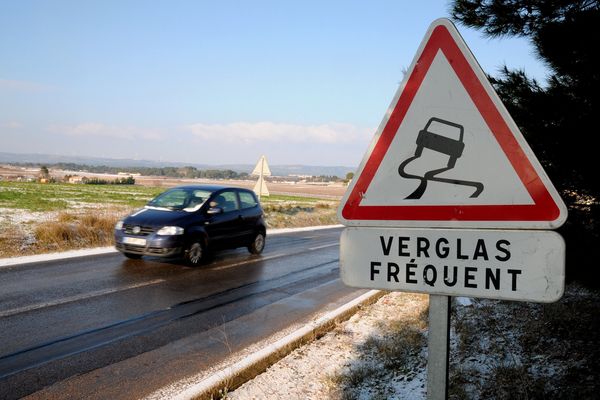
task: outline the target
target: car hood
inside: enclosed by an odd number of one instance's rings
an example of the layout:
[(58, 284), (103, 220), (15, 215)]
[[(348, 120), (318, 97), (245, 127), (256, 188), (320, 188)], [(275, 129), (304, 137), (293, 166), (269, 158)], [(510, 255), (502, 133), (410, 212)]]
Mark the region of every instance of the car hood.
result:
[(124, 224), (132, 224), (142, 226), (160, 227), (165, 226), (181, 226), (192, 217), (189, 212), (176, 210), (168, 210), (149, 208), (144, 208), (131, 214), (124, 219)]

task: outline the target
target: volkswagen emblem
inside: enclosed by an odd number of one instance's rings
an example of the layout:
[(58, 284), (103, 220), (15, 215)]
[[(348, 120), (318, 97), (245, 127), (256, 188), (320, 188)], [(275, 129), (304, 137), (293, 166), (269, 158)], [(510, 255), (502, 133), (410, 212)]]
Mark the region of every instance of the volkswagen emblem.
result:
[(132, 233), (135, 234), (139, 234), (141, 232), (141, 228), (138, 226), (134, 226), (132, 230)]

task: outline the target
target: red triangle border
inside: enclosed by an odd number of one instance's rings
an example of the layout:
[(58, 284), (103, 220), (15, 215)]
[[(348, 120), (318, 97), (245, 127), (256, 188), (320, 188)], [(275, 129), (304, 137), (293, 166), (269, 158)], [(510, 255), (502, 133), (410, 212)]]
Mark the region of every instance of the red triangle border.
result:
[[(387, 122), (364, 167), (344, 205), (341, 214), (347, 220), (418, 221), (554, 221), (559, 218), (561, 211), (538, 174), (470, 64), (445, 25), (438, 25), (433, 30)], [(530, 205), (451, 205), (361, 206), (360, 201), (369, 186), (434, 59), (439, 49), (443, 52), (453, 69), (504, 152), (534, 202)]]

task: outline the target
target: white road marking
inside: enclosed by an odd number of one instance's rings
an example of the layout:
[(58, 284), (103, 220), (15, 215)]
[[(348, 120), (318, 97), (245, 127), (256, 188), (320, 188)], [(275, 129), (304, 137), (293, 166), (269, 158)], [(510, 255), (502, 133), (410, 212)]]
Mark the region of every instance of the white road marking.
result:
[[(283, 257), (287, 256), (291, 256), (301, 254), (301, 251), (296, 253), (280, 253), (268, 256), (257, 258), (253, 258), (242, 261), (213, 268), (210, 269), (214, 270), (223, 270), (242, 265), (265, 261)], [(339, 242), (334, 242), (336, 243), (332, 243), (314, 247), (312, 247), (305, 250), (309, 251), (313, 251), (321, 249), (335, 246), (339, 246)]]
[(330, 247), (339, 246), (339, 242), (334, 242), (336, 243), (332, 243), (319, 246), (309, 248), (310, 252), (311, 251), (317, 250)]
[(149, 281), (113, 288), (84, 293), (48, 302), (37, 304), (1, 311), (0, 312), (0, 317), (6, 317), (26, 312), (45, 308), (82, 300), (88, 299), (118, 292), (152, 285), (164, 282), (164, 279), (157, 279)]
[(213, 268), (210, 269), (212, 270), (222, 270), (242, 265), (248, 264), (265, 261), (282, 257), (290, 255), (291, 254), (285, 253), (279, 253), (281, 254), (276, 254), (269, 256), (249, 259), (235, 263), (221, 266)]

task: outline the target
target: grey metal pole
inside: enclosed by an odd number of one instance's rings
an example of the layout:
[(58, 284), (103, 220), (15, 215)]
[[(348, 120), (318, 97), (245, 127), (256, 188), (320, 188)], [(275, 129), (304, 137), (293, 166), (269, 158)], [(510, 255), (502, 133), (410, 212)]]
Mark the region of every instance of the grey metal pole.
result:
[(259, 176), (259, 192), (258, 197), (260, 202), (262, 195), (263, 176), (264, 170), (264, 157), (265, 156), (261, 157), (261, 164)]
[(447, 399), (448, 389), (449, 341), (450, 337), (450, 296), (434, 295), (429, 295), (429, 320), (428, 343), (427, 385), (427, 398), (430, 400), (443, 400)]

